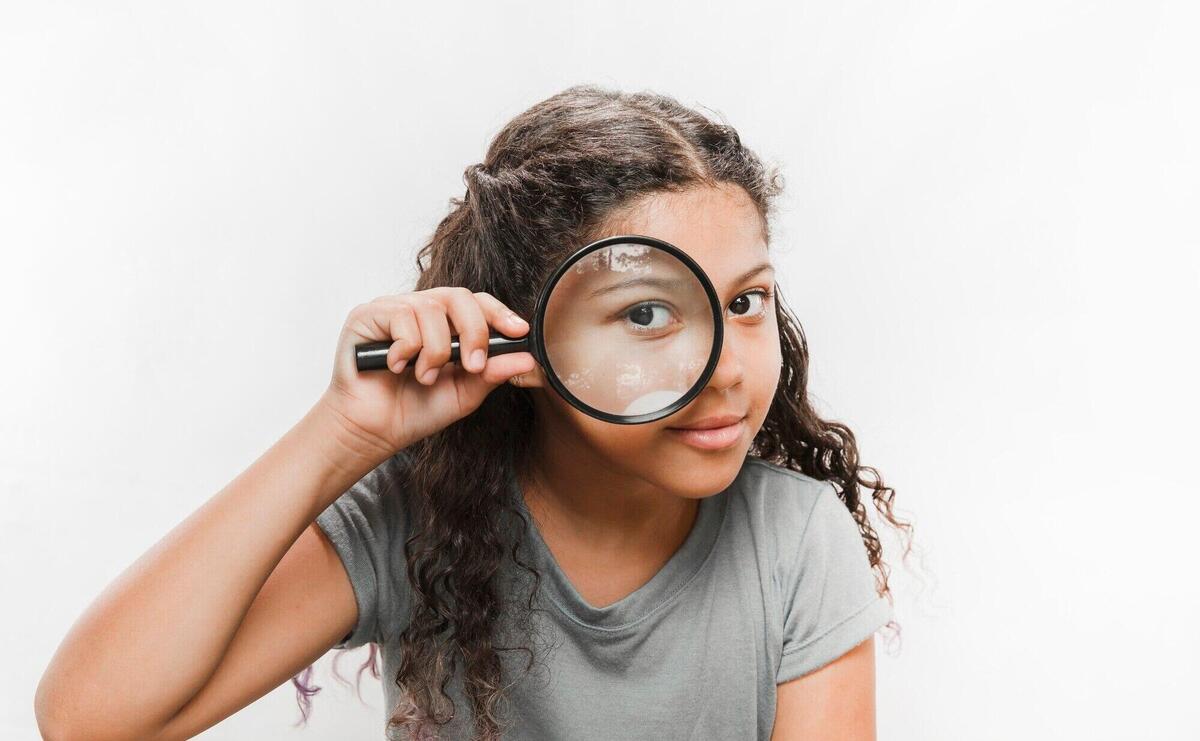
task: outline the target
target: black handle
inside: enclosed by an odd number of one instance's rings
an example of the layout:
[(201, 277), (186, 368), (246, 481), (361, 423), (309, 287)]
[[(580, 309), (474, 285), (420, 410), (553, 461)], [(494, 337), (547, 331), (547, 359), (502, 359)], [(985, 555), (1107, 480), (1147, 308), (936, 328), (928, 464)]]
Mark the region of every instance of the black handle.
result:
[[(355, 345), (356, 366), (359, 371), (387, 369), (386, 359), (387, 353), (394, 341), (381, 341)], [(489, 335), (487, 353), (489, 357), (510, 353), (528, 351), (529, 345), (529, 335), (514, 339), (493, 331)], [(450, 345), (450, 357), (448, 362), (459, 362), (459, 343), (457, 337), (452, 337)], [(411, 368), (416, 362), (410, 362), (405, 368)]]

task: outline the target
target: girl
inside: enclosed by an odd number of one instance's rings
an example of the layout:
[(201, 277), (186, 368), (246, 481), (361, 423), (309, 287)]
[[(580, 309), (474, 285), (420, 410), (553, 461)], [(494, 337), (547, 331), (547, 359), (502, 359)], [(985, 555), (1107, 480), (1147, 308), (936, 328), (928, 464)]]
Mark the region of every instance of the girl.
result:
[[(191, 738), (293, 676), (306, 719), (312, 663), (329, 650), (371, 645), (366, 670), (381, 651), (389, 736), (498, 739), (710, 739), (874, 739), (874, 631), (891, 622), (887, 571), (859, 487), (894, 527), (912, 529), (892, 516), (892, 490), (858, 460), (854, 436), (845, 426), (818, 418), (806, 395), (808, 352), (799, 324), (781, 301), (769, 255), (769, 214), (782, 185), (730, 128), (663, 96), (576, 85), (531, 107), (498, 133), (483, 162), (466, 169), (466, 192), (417, 256), (417, 289), (353, 308), (339, 337), (330, 387), (294, 429), (118, 578), (71, 629), (37, 688), (38, 721), (48, 738)], [(489, 330), (522, 337), (543, 279), (573, 250), (603, 236), (634, 233), (659, 237), (685, 250), (711, 278), (726, 315), (720, 363), (699, 396), (678, 412), (653, 423), (618, 426), (582, 414), (555, 393), (528, 352), (485, 357)], [(388, 372), (357, 373), (353, 345), (388, 339)], [(463, 362), (448, 364), (451, 335), (460, 337)]]

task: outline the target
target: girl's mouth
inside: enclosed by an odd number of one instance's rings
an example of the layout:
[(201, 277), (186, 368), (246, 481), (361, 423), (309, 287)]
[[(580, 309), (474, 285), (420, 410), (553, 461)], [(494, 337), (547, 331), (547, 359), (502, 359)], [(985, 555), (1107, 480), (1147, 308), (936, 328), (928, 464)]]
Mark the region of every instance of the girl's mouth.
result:
[(745, 422), (744, 417), (733, 423), (720, 427), (705, 429), (666, 428), (669, 432), (682, 442), (697, 448), (707, 450), (717, 450), (729, 447), (741, 439)]

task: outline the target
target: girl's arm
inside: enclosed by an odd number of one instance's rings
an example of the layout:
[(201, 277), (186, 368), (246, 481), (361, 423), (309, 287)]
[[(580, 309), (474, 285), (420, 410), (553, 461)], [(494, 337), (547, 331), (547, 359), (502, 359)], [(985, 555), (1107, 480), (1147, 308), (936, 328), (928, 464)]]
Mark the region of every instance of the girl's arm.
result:
[(818, 670), (778, 685), (776, 716), (771, 741), (876, 741), (874, 636), (872, 636), (842, 656)]
[[(320, 513), (357, 482), (397, 452), (473, 412), (496, 386), (536, 366), (530, 352), (487, 356), (491, 328), (517, 338), (529, 332), (529, 325), (492, 295), (453, 285), (381, 297), (352, 309), (341, 329), (330, 386), (306, 416), (253, 464), (160, 541), (115, 580), (72, 627), (43, 675), (34, 700), (39, 727), (48, 739), (169, 739), (190, 737), (266, 693), (336, 645), (357, 622), (357, 605), (349, 578), (332, 545), (312, 525)], [(385, 363), (390, 372), (358, 373), (354, 350), (360, 343), (391, 341)], [(452, 323), (466, 364), (450, 363)]]
[(37, 688), (35, 707), (39, 728), (46, 739), (162, 739), (191, 737), (270, 691), (324, 654), (354, 626), (358, 611), (347, 575), (331, 545), (313, 524), (318, 514), (387, 457), (350, 434), (324, 398), (255, 462), (118, 576), (78, 619), (56, 651)]

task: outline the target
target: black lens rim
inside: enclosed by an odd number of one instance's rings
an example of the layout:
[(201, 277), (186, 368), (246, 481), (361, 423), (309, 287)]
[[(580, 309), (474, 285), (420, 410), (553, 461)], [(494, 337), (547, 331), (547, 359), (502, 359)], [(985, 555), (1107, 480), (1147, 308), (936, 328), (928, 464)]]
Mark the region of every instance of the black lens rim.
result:
[[(638, 234), (628, 234), (602, 238), (582, 247), (565, 260), (545, 283), (538, 298), (530, 331), (534, 341), (536, 357), (543, 368), (545, 377), (556, 392), (575, 408), (590, 416), (615, 424), (642, 424), (668, 417), (689, 404), (703, 389), (715, 371), (722, 350), (724, 325), (719, 298), (710, 280), (695, 260), (676, 245), (654, 237)], [(548, 358), (543, 334), (544, 318), (550, 296), (559, 279), (576, 262), (592, 252), (612, 245), (629, 243), (651, 246), (668, 252), (689, 268), (697, 278), (708, 297), (713, 317), (714, 341), (708, 362), (694, 385), (682, 396), (670, 405), (660, 410), (637, 415), (618, 415), (594, 408), (576, 397), (559, 379)]]

